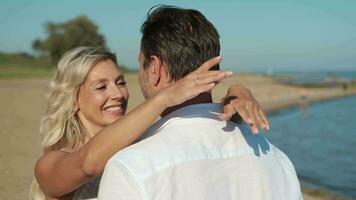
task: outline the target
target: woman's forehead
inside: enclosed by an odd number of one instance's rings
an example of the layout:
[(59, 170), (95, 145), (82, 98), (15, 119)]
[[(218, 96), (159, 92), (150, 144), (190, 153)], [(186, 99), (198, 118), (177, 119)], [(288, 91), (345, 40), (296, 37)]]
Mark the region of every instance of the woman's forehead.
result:
[(107, 80), (115, 79), (121, 75), (122, 75), (115, 63), (110, 60), (105, 60), (99, 62), (89, 71), (87, 79), (89, 81), (96, 81), (102, 79), (109, 79)]

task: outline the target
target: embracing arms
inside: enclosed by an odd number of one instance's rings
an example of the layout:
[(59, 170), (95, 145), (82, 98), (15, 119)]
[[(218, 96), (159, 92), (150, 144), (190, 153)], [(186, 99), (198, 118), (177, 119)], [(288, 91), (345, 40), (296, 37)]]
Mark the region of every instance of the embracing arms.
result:
[[(153, 97), (147, 100), (119, 120), (101, 130), (87, 143), (79, 149), (70, 152), (62, 151), (56, 151), (46, 152), (38, 161), (35, 168), (36, 177), (46, 196), (51, 197), (58, 198), (70, 193), (88, 181), (90, 178), (101, 175), (106, 163), (112, 155), (136, 141), (153, 123), (166, 108), (183, 102), (196, 96), (202, 92), (208, 91), (214, 88), (217, 83), (229, 75), (229, 73), (216, 71), (206, 71), (220, 61), (220, 58), (215, 58), (204, 63), (201, 67), (184, 78), (176, 82), (171, 86), (162, 91)], [(227, 119), (237, 112), (241, 112), (242, 118), (253, 124), (260, 124), (260, 122), (254, 121), (258, 117), (250, 117), (262, 114), (250, 108), (256, 107), (260, 109), (258, 104), (250, 94), (248, 90), (239, 86), (234, 86), (229, 89), (228, 95), (240, 97), (224, 107), (225, 114), (221, 115), (221, 119)], [(247, 108), (243, 106), (246, 102), (252, 105)], [(199, 73), (199, 86), (195, 83)], [(260, 117), (264, 117), (263, 113)], [(137, 119), (141, 119), (138, 123)]]

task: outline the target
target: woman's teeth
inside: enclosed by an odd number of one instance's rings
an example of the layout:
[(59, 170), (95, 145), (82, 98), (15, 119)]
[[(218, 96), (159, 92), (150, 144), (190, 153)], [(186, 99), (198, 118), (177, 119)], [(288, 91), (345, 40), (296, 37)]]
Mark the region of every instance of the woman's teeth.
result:
[(114, 107), (110, 107), (104, 110), (113, 111), (117, 111), (121, 109), (121, 107), (120, 106), (116, 106)]

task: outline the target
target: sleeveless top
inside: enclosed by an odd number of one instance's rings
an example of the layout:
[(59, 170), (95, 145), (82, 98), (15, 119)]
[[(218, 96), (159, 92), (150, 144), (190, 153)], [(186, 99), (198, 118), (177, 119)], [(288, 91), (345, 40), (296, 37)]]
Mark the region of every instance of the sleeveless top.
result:
[(73, 200), (84, 200), (95, 199), (98, 197), (98, 193), (100, 180), (101, 177), (95, 177), (85, 184), (83, 185), (75, 191), (75, 193), (72, 199)]

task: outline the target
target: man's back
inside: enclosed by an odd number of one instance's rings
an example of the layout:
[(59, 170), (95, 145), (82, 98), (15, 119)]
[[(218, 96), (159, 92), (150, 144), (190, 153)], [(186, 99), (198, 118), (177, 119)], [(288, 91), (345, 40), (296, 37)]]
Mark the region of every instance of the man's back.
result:
[(220, 107), (216, 104), (198, 104), (182, 108), (161, 119), (148, 133), (154, 135), (119, 152), (109, 161), (103, 175), (99, 193), (99, 199), (240, 199), (302, 199), (299, 182), (293, 166), (285, 154), (272, 145), (261, 135), (252, 135), (248, 127), (230, 122), (218, 120), (215, 113), (220, 112)]

